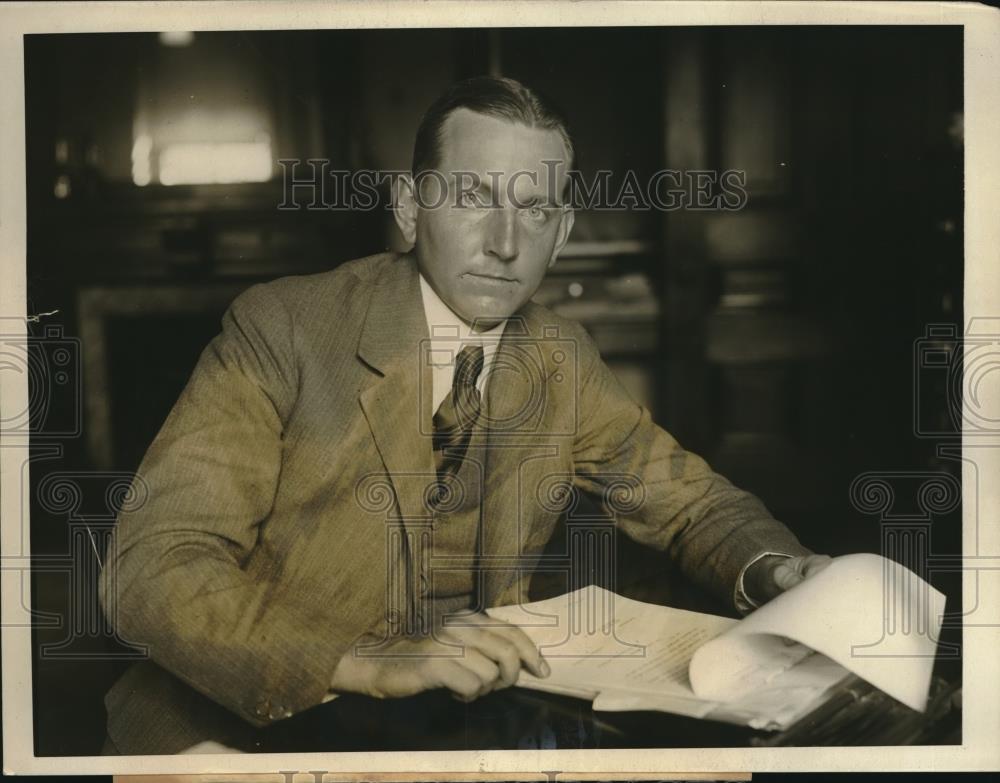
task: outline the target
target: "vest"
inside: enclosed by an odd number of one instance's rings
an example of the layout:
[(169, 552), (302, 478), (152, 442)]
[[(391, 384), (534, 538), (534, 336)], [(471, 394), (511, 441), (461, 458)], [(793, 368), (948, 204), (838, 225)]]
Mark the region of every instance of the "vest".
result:
[(472, 433), (468, 448), (459, 470), (448, 482), (451, 491), (429, 512), (431, 517), (428, 533), (422, 546), (412, 548), (409, 554), (412, 568), (418, 568), (418, 578), (413, 583), (420, 595), (415, 596), (415, 613), (425, 619), (421, 627), (427, 628), (434, 618), (445, 614), (470, 608), (475, 602), (478, 591), (478, 562), (481, 531), (487, 433), (485, 426), (488, 417), (485, 398), (480, 414)]

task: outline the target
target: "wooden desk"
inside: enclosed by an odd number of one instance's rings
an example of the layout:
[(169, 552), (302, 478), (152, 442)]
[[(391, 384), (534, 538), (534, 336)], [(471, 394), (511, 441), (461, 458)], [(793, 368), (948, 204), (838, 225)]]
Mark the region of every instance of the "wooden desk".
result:
[(513, 688), (494, 693), (471, 704), (460, 703), (441, 690), (406, 699), (378, 700), (349, 694), (248, 736), (240, 749), (249, 752), (390, 751), (418, 750), (636, 748), (932, 744), (956, 744), (960, 742), (960, 691), (957, 685), (936, 677), (929, 711), (920, 715), (857, 680), (848, 683), (825, 706), (782, 733), (759, 732), (748, 728), (655, 712), (606, 713), (592, 711), (587, 701)]

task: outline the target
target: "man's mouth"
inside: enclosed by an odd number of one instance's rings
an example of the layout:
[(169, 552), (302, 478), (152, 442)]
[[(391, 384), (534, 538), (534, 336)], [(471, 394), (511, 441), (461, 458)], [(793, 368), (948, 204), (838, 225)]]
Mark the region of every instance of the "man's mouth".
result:
[(499, 275), (494, 275), (482, 273), (472, 273), (470, 272), (465, 275), (472, 277), (489, 281), (497, 282), (516, 283), (517, 279)]

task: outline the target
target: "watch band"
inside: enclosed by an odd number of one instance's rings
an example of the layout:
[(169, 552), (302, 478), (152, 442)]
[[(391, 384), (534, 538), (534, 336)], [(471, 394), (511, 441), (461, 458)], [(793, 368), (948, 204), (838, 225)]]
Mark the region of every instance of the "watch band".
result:
[(743, 615), (755, 609), (761, 605), (755, 601), (746, 593), (744, 579), (746, 573), (750, 567), (765, 557), (772, 556), (790, 559), (796, 556), (790, 554), (781, 552), (765, 551), (757, 555), (744, 565), (739, 574), (734, 591), (734, 605)]

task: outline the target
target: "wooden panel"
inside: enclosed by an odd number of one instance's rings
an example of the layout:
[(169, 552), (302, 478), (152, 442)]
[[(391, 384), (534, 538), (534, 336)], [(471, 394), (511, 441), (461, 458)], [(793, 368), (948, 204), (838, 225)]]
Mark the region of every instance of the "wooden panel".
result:
[(707, 256), (713, 262), (723, 264), (738, 264), (777, 259), (795, 260), (799, 251), (799, 224), (787, 210), (748, 210), (740, 212), (718, 212), (706, 216), (706, 234)]
[(791, 361), (823, 355), (830, 347), (825, 331), (809, 320), (789, 313), (765, 311), (747, 312), (726, 309), (717, 311), (708, 319), (707, 361), (725, 364), (751, 364), (760, 362)]
[(751, 197), (787, 195), (791, 184), (791, 167), (795, 163), (791, 146), (787, 81), (787, 69), (783, 60), (777, 36), (762, 29), (755, 30), (752, 36), (739, 29), (721, 34), (721, 61), (718, 82), (720, 156), (719, 162), (721, 169), (746, 171), (747, 187)]
[[(662, 213), (664, 245), (663, 274), (663, 297), (664, 305), (663, 342), (665, 393), (661, 406), (663, 423), (686, 447), (703, 452), (710, 444), (712, 430), (708, 406), (709, 376), (704, 347), (704, 324), (710, 276), (706, 262), (704, 212), (692, 210), (678, 210)], [(671, 169), (683, 171), (708, 169), (711, 165), (709, 145), (712, 137), (711, 96), (708, 87), (709, 72), (708, 30), (672, 29), (663, 32), (662, 49), (664, 144), (664, 163)]]

